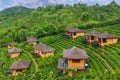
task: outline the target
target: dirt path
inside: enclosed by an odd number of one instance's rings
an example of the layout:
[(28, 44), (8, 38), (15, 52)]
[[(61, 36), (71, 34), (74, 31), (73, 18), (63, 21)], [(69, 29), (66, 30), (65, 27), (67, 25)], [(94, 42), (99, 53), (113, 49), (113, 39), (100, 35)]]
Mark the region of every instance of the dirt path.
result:
[(39, 68), (38, 69), (38, 64), (32, 56), (28, 51), (24, 50), (24, 52), (25, 52), (29, 55), (33, 62), (35, 66), (35, 72), (37, 72)]

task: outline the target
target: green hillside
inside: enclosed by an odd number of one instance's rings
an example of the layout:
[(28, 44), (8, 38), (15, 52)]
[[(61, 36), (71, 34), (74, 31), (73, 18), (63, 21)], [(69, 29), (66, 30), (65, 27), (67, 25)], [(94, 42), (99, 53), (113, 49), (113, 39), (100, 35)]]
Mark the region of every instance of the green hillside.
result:
[[(40, 7), (36, 9), (30, 9), (23, 7), (19, 6), (6, 9), (1, 12), (0, 13), (0, 44), (4, 47), (0, 48), (0, 61), (5, 61), (4, 65), (0, 68), (0, 80), (119, 80), (120, 78), (120, 41), (116, 44), (105, 46), (105, 51), (104, 51), (99, 47), (93, 46), (95, 47), (89, 48), (89, 44), (86, 44), (82, 43), (82, 39), (86, 38), (84, 37), (79, 37), (73, 40), (65, 37), (62, 35), (66, 27), (77, 27), (85, 30), (85, 32), (89, 32), (93, 30), (93, 29), (98, 31), (101, 32), (107, 31), (118, 36), (120, 36), (120, 5), (116, 4), (117, 3), (113, 0), (110, 4), (101, 6), (97, 4), (92, 6), (89, 6), (85, 4), (81, 4), (79, 3), (72, 6), (68, 5), (49, 5), (46, 7)], [(75, 46), (82, 49), (85, 49), (87, 53), (90, 57), (87, 60), (89, 64), (89, 67), (85, 73), (74, 74), (72, 78), (66, 75), (59, 76), (58, 73), (57, 66), (59, 57), (60, 58), (62, 58), (63, 54), (63, 49), (67, 49), (72, 47)], [(30, 46), (26, 45), (25, 41), (27, 36), (36, 36), (39, 40), (40, 43), (43, 43), (48, 45), (56, 49), (56, 51), (55, 56), (51, 56), (46, 58), (41, 58), (37, 56), (32, 55), (33, 50), (32, 46)], [(33, 62), (32, 63), (29, 70), (24, 73), (19, 75), (20, 76), (8, 76), (6, 73), (9, 67), (12, 63), (21, 58), (26, 60), (30, 60)], [(9, 59), (6, 45), (9, 41), (13, 41), (12, 40), (16, 41), (18, 43), (14, 46), (21, 48), (23, 51), (21, 55), (17, 58)]]
[[(14, 7), (9, 9), (3, 10), (3, 13), (10, 15), (8, 16), (0, 16), (0, 21), (1, 19), (2, 23), (0, 23), (0, 29), (1, 27), (0, 36), (1, 36), (0, 39), (2, 43), (7, 43), (5, 41), (7, 36), (9, 38), (6, 40), (10, 41), (10, 39), (14, 40), (18, 42), (24, 41), (26, 36), (30, 36), (33, 35), (39, 37), (39, 38), (44, 36), (53, 35), (60, 32), (63, 32), (66, 27), (70, 27), (70, 26), (83, 28), (101, 27), (109, 25), (118, 24), (119, 24), (119, 20), (120, 6), (118, 5), (114, 2), (114, 1), (109, 4), (105, 6), (101, 6), (97, 4), (92, 6), (89, 6), (85, 4), (81, 4), (79, 3), (72, 6), (68, 5), (49, 5), (46, 7), (40, 7), (36, 9), (30, 10), (23, 7)], [(9, 13), (12, 13), (13, 15), (12, 17)], [(24, 32), (27, 35), (23, 35)], [(19, 35), (17, 35), (13, 34), (15, 33)], [(115, 20), (118, 19), (118, 22)], [(4, 37), (5, 35), (6, 37)], [(24, 36), (21, 36), (22, 35)]]
[(27, 8), (22, 6), (14, 6), (16, 7), (11, 7), (3, 10), (1, 11), (0, 12), (0, 16), (8, 18), (6, 17), (12, 17), (16, 15), (21, 15), (22, 14), (29, 13), (32, 9)]
[[(84, 44), (80, 41), (85, 37), (80, 37), (76, 39), (72, 40), (62, 36), (61, 32), (60, 34), (55, 35), (42, 38), (39, 39), (39, 42), (44, 43), (56, 49), (56, 53), (55, 56), (53, 56), (46, 58), (40, 58), (31, 54), (33, 51), (32, 47), (28, 46), (24, 43), (19, 43), (15, 46), (22, 48), (23, 50), (22, 55), (18, 58), (11, 59), (7, 58), (7, 49), (5, 48), (1, 48), (0, 51), (0, 56), (1, 56), (0, 60), (4, 61), (5, 63), (3, 66), (3, 68), (0, 68), (1, 72), (0, 74), (0, 78), (4, 80), (5, 79), (11, 80), (12, 79), (25, 79), (29, 80), (33, 79), (40, 80), (64, 80), (68, 79), (70, 80), (87, 79), (92, 80), (96, 79), (100, 80), (99, 79), (103, 80), (105, 79), (118, 80), (120, 77), (119, 78), (120, 66), (120, 55), (119, 57), (120, 53), (119, 45), (120, 47), (120, 42), (116, 44), (107, 46), (105, 46), (105, 51), (104, 51), (99, 47), (95, 47), (89, 48), (89, 44)], [(83, 73), (82, 72), (76, 75), (73, 75), (73, 77), (69, 77), (66, 75), (62, 76), (58, 76), (57, 70), (57, 66), (58, 58), (61, 58), (63, 53), (63, 49), (67, 49), (73, 47), (71, 46), (76, 46), (82, 49), (85, 49), (87, 53), (90, 57), (87, 60), (89, 64), (89, 69), (88, 67), (87, 72)], [(17, 60), (20, 58), (30, 60), (32, 60), (32, 64), (29, 70), (24, 73), (25, 74), (20, 74), (19, 76), (15, 77), (6, 76), (5, 72), (9, 67), (13, 61)], [(115, 25), (113, 26), (108, 26), (101, 28), (96, 28), (96, 30), (101, 32), (106, 31), (110, 32), (117, 35), (120, 35), (119, 29), (120, 29), (119, 25)], [(93, 30), (91, 29), (86, 29), (86, 32)]]

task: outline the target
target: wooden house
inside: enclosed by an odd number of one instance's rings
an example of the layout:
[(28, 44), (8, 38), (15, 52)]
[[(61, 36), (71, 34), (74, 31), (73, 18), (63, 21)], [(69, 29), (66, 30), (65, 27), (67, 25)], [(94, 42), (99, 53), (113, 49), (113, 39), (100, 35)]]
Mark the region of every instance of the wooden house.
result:
[(30, 37), (28, 37), (26, 41), (29, 45), (36, 45), (38, 42), (37, 38), (32, 36)]
[(8, 49), (12, 48), (12, 46), (13, 48), (15, 43), (16, 42), (12, 41), (8, 43), (7, 44)]
[(86, 34), (86, 39), (89, 43), (93, 42), (97, 42), (98, 40), (98, 36), (100, 33), (95, 30), (92, 31)]
[(44, 44), (39, 44), (35, 46), (34, 47), (34, 53), (38, 54), (42, 57), (46, 57), (52, 55), (54, 55), (55, 49), (48, 46)]
[(2, 66), (4, 62), (0, 62), (0, 68)]
[(104, 45), (113, 44), (118, 42), (118, 37), (114, 35), (107, 32), (105, 32), (98, 35), (98, 44), (103, 47)]
[(29, 69), (31, 62), (30, 60), (24, 60), (20, 59), (20, 60), (14, 62), (9, 68), (9, 70), (11, 70), (10, 74), (14, 76), (18, 75), (18, 74), (23, 72)]
[(85, 50), (81, 49), (78, 48), (74, 46), (75, 47), (70, 48), (72, 49), (64, 50), (63, 53), (63, 59), (59, 59), (58, 62), (58, 70), (60, 71), (64, 71), (66, 68), (68, 72), (69, 77), (70, 76), (72, 76), (72, 70), (75, 69), (77, 71), (85, 71), (85, 67), (86, 61), (85, 59), (89, 57), (86, 52)]
[(13, 48), (8, 50), (9, 57), (11, 58), (18, 57), (22, 51), (22, 50), (15, 47), (13, 47)]
[(67, 28), (65, 31), (65, 36), (67, 36), (74, 39), (75, 38), (79, 37), (80, 36), (84, 36), (84, 30), (83, 30), (76, 28)]

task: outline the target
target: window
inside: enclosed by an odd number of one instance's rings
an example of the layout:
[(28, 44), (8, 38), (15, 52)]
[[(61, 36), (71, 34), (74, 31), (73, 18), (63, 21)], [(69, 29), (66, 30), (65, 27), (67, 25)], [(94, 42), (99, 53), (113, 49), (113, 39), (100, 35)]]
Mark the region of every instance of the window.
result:
[(76, 34), (77, 33), (73, 33), (75, 37)]
[(94, 40), (94, 36), (91, 36), (91, 40)]
[(67, 66), (68, 64), (68, 63), (67, 59), (63, 59), (63, 66)]
[(90, 40), (90, 37), (88, 35), (87, 38), (88, 39)]
[(103, 39), (103, 43), (106, 43), (106, 39)]
[(18, 69), (18, 70), (15, 71), (17, 72), (22, 72), (22, 69)]
[(67, 32), (67, 34), (70, 34), (70, 32)]
[(98, 39), (98, 42), (101, 43), (101, 39)]
[(80, 63), (80, 59), (72, 59), (72, 63)]

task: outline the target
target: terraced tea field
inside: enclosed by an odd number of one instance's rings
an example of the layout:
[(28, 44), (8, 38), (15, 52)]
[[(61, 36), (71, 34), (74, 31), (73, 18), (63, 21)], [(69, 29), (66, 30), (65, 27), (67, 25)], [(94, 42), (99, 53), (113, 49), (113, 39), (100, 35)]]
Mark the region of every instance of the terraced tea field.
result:
[[(57, 35), (40, 38), (39, 41), (40, 43), (44, 43), (50, 46), (55, 48), (56, 50), (55, 56), (51, 56), (46, 58), (42, 58), (35, 56), (32, 55), (33, 49), (31, 46), (25, 45), (25, 43), (20, 43), (16, 45), (16, 46), (21, 48), (23, 51), (19, 58), (17, 58), (11, 59), (7, 58), (7, 50), (5, 47), (1, 48), (0, 49), (0, 61), (4, 61), (5, 62), (3, 66), (3, 67), (0, 68), (0, 80), (6, 80), (4, 79), (10, 80), (14, 79), (19, 80), (17, 79), (24, 80), (62, 80), (79, 80), (83, 79), (96, 80), (119, 80), (120, 64), (120, 40), (117, 44), (105, 46), (104, 51), (99, 47), (92, 46), (94, 47), (90, 48), (89, 45), (90, 44), (86, 44), (82, 43), (82, 39), (85, 37), (80, 37), (73, 40), (74, 39), (69, 39), (65, 37), (63, 37), (61, 33), (59, 34), (57, 34)], [(63, 50), (66, 49), (73, 47), (74, 46), (75, 46), (82, 49), (85, 49), (87, 53), (90, 57), (87, 60), (89, 64), (89, 67), (85, 73), (82, 72), (78, 74), (74, 74), (73, 77), (68, 77), (67, 75), (59, 76), (58, 75), (57, 68), (57, 64), (58, 58), (61, 58)], [(14, 61), (19, 59), (20, 58), (29, 60), (33, 61), (32, 62), (30, 69), (24, 73), (14, 77), (10, 76), (7, 76), (6, 73), (7, 70), (12, 63)], [(96, 28), (96, 30), (102, 32), (107, 31), (109, 32), (117, 35), (120, 36), (120, 27), (118, 26), (109, 26), (111, 27)], [(85, 31), (88, 32), (92, 30), (93, 29), (89, 29)]]

